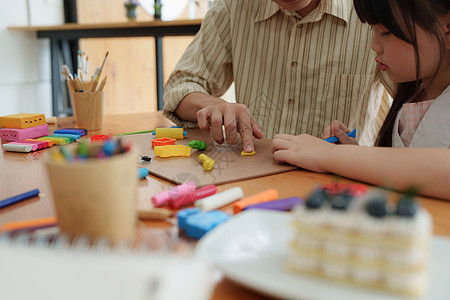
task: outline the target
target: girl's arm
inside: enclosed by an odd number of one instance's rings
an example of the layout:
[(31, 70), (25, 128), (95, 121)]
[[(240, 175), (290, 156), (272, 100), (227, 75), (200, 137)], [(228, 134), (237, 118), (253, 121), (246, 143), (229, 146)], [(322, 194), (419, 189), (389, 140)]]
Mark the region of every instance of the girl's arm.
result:
[(272, 151), (276, 160), (293, 164), (306, 169), (318, 172), (331, 172), (342, 176), (376, 185), (390, 187), (400, 190), (405, 190), (412, 186), (417, 187), (422, 195), (450, 200), (450, 150), (446, 149), (422, 148), (402, 148), (368, 147), (349, 145), (334, 145), (314, 137), (307, 135), (294, 136), (288, 135), (276, 135), (272, 144)]

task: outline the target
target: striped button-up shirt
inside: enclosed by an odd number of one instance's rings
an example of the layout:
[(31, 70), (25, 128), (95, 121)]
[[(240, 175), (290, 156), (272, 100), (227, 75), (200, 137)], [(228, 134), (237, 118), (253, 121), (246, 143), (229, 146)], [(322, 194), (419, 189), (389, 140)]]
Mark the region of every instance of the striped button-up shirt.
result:
[(280, 7), (270, 0), (216, 0), (204, 19), (200, 30), (177, 64), (166, 85), (164, 115), (179, 125), (188, 128), (195, 127), (196, 123), (180, 120), (174, 112), (182, 99), (191, 92), (200, 92), (219, 97), (223, 95), (233, 81), (235, 81), (236, 101), (247, 105), (256, 121), (263, 126), (264, 137), (271, 138), (278, 133), (298, 134), (307, 133), (317, 136), (336, 118), (352, 128), (356, 128), (360, 138), (363, 130), (370, 133), (367, 139), (371, 139), (378, 126), (373, 123), (379, 111), (386, 112), (386, 106), (380, 108), (383, 85), (394, 86), (378, 70), (375, 61), (376, 54), (370, 49), (372, 33), (370, 26), (359, 21), (351, 0), (322, 0), (316, 9), (304, 17)]

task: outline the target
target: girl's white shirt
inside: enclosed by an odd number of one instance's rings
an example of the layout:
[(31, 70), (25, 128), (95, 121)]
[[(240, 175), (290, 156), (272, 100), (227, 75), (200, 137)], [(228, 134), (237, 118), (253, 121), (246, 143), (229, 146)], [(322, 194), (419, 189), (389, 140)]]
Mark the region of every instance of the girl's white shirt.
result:
[[(423, 117), (416, 130), (409, 146), (412, 148), (450, 148), (450, 84), (433, 102)], [(394, 125), (392, 139), (392, 147), (405, 147), (399, 135), (399, 122), (401, 111), (397, 115)]]

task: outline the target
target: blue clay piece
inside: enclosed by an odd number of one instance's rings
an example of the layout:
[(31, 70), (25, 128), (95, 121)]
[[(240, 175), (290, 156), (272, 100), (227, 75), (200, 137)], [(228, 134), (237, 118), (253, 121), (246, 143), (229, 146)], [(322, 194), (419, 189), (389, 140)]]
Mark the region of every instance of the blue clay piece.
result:
[(218, 225), (228, 220), (230, 217), (229, 215), (219, 210), (213, 210), (215, 211), (204, 212), (193, 214), (187, 217), (186, 222), (185, 233), (190, 237), (196, 239), (200, 239), (208, 232)]
[(190, 215), (197, 214), (202, 212), (199, 208), (193, 207), (195, 208), (188, 208), (178, 211), (177, 216), (178, 221), (178, 225), (179, 229), (185, 231), (186, 229), (186, 220)]

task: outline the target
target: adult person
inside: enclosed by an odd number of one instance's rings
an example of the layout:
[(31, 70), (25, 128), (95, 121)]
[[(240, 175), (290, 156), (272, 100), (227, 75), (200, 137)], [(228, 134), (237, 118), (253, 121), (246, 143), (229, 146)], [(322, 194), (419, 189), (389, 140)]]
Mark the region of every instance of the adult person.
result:
[[(371, 30), (369, 25), (360, 22), (350, 0), (256, 0), (250, 1), (216, 0), (204, 19), (200, 30), (179, 61), (166, 84), (164, 115), (179, 125), (188, 128), (198, 126), (207, 133), (211, 132), (216, 142), (238, 143), (238, 133), (241, 137), (244, 150), (249, 153), (254, 149), (253, 138), (272, 137), (278, 133), (294, 134), (305, 133), (319, 136), (326, 125), (337, 119), (354, 126), (361, 132), (371, 126), (380, 105), (380, 82), (389, 87), (389, 81), (377, 69), (374, 53), (370, 51)], [(236, 91), (236, 103), (229, 103), (220, 98), (234, 80)], [(368, 110), (369, 103), (373, 106), (371, 115)], [(225, 138), (221, 127), (225, 127)]]

